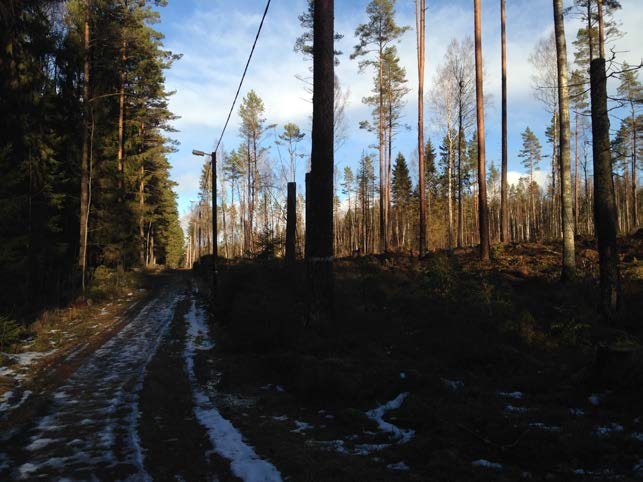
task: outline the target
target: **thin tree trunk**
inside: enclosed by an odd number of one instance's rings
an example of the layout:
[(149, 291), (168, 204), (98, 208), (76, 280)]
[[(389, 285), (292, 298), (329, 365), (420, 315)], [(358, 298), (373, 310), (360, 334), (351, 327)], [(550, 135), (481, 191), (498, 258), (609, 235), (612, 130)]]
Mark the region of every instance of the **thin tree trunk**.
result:
[(425, 254), (427, 247), (426, 237), (427, 225), (425, 178), (424, 139), (423, 129), (424, 125), (424, 76), (425, 54), (425, 0), (416, 0), (416, 20), (417, 42), (418, 66), (418, 152), (419, 204), (419, 255), (422, 256)]
[(481, 23), (481, 13), (480, 0), (474, 0), (475, 22), (474, 20), (475, 38), (476, 87), (476, 103), (478, 143), (478, 173), (479, 195), (479, 218), (480, 240), (480, 256), (483, 261), (488, 261), (490, 256), (489, 233), (487, 203), (486, 181), (485, 150), (484, 111), (483, 75), (482, 54)]
[(502, 73), (502, 156), (501, 179), (500, 236), (501, 242), (505, 243), (509, 241), (509, 225), (507, 202), (508, 179), (507, 181), (508, 167), (507, 138), (507, 83), (506, 60), (506, 8), (505, 6), (506, 0), (501, 0), (501, 51)]
[(379, 221), (380, 251), (385, 253), (388, 249), (386, 237), (386, 227), (387, 223), (385, 209), (385, 201), (384, 156), (383, 151), (384, 147), (383, 106), (383, 53), (381, 44), (380, 43), (379, 56), (379, 184), (380, 188), (379, 197), (379, 205), (380, 209), (379, 216)]
[(452, 187), (453, 183), (452, 176), (453, 178), (453, 148), (451, 138), (451, 129), (448, 125), (449, 139), (448, 165), (447, 170), (447, 182), (448, 186), (447, 190), (448, 202), (448, 248), (451, 252), (453, 248), (453, 191)]
[(579, 201), (580, 178), (579, 171), (579, 155), (578, 148), (579, 134), (578, 130), (579, 118), (579, 114), (576, 110), (575, 115), (575, 159), (574, 182), (574, 224), (576, 233), (580, 232), (579, 231), (579, 208), (580, 210)]
[(463, 121), (463, 109), (462, 102), (463, 88), (464, 86), (462, 81), (460, 81), (459, 86), (458, 125), (458, 147), (457, 145), (458, 159), (457, 173), (458, 183), (458, 217), (457, 240), (457, 247), (462, 249), (464, 234), (464, 219), (462, 201), (462, 192), (463, 188), (462, 177), (462, 143), (463, 129), (462, 125)]
[(632, 117), (632, 145), (631, 178), (632, 210), (633, 227), (638, 229), (638, 217), (637, 194), (637, 140), (638, 134), (636, 112), (632, 101), (631, 105)]
[(572, 196), (570, 145), (570, 132), (569, 99), (567, 69), (567, 57), (562, 0), (553, 0), (558, 73), (558, 83), (560, 139), (560, 163), (563, 241), (563, 255), (561, 277), (562, 282), (574, 279), (576, 274), (574, 235), (574, 224)]
[[(144, 207), (145, 201), (144, 197), (145, 187), (145, 168), (143, 159), (141, 156), (139, 171), (139, 228), (140, 258), (140, 262), (143, 266), (145, 263), (145, 246), (144, 223)], [(144, 153), (145, 139), (145, 124), (142, 122), (140, 130), (141, 143), (140, 150), (140, 154)]]
[(87, 251), (89, 208), (89, 177), (88, 154), (89, 143), (90, 79), (90, 26), (91, 4), (91, 0), (86, 0), (86, 8), (84, 24), (84, 67), (83, 90), (83, 127), (81, 161), (81, 181), (80, 216), (79, 267), (81, 271), (81, 282), (83, 293), (85, 292), (86, 284), (86, 269)]
[[(605, 45), (604, 47), (605, 41), (604, 26), (603, 11), (602, 6), (603, 0), (597, 0), (598, 17), (599, 29), (599, 52), (600, 58), (605, 59)], [(590, 36), (591, 38), (591, 31)]]
[[(127, 41), (125, 35), (125, 27), (122, 27), (122, 33), (121, 54), (119, 76), (119, 103), (118, 126), (118, 145), (117, 156), (118, 186), (118, 199), (120, 203), (123, 199), (124, 177), (124, 135), (125, 95), (126, 73), (127, 49)], [(127, 0), (124, 1), (124, 10), (128, 10)]]

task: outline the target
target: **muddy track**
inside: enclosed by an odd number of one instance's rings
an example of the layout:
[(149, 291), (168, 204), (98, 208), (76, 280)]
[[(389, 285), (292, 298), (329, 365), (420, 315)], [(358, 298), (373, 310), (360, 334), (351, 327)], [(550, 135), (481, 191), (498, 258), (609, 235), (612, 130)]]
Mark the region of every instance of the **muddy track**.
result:
[(164, 480), (171, 476), (178, 480), (194, 481), (201, 480), (239, 480), (230, 473), (228, 463), (218, 455), (214, 454), (206, 431), (196, 420), (193, 407), (192, 391), (184, 361), (184, 346), (186, 342), (186, 326), (184, 318), (190, 306), (189, 291), (179, 301), (170, 327), (162, 343), (147, 368), (140, 399), (140, 429), (141, 443), (145, 456), (145, 466), (147, 471), (154, 480)]

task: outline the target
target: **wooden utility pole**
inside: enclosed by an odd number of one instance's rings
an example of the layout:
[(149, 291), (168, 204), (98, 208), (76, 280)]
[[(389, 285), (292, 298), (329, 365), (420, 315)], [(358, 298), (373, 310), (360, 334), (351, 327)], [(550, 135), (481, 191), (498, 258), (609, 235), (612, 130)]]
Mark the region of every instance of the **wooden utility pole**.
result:
[(307, 230), (314, 224), (314, 236), (306, 236), (309, 250), (307, 261), (308, 295), (308, 320), (311, 325), (319, 325), (329, 322), (333, 317), (333, 294), (334, 286), (333, 263), (334, 242), (333, 217), (334, 133), (334, 0), (316, 0), (314, 6), (313, 49), (313, 110), (310, 191), (310, 221), (306, 225)]
[(502, 74), (502, 155), (501, 178), (501, 195), (500, 232), (501, 242), (506, 243), (510, 241), (507, 190), (508, 192), (508, 178), (507, 180), (508, 168), (507, 139), (507, 83), (506, 60), (506, 0), (501, 0), (501, 52)]
[(427, 214), (425, 180), (424, 135), (423, 131), (424, 123), (424, 75), (425, 53), (425, 0), (416, 0), (416, 20), (417, 42), (418, 70), (418, 162), (419, 174), (418, 172), (419, 183), (418, 187), (419, 193), (419, 213), (420, 217), (419, 226), (419, 255), (422, 256), (426, 253), (427, 246), (426, 237), (427, 228), (426, 224)]
[(599, 51), (601, 55), (591, 61), (590, 68), (591, 97), (592, 135), (594, 177), (594, 187), (595, 229), (598, 241), (600, 280), (601, 310), (607, 321), (612, 321), (613, 317), (620, 308), (621, 302), (620, 276), (618, 268), (618, 256), (616, 240), (616, 211), (612, 173), (611, 149), (609, 134), (609, 121), (607, 103), (607, 80), (605, 66), (603, 40), (600, 34), (602, 22), (602, 1), (598, 0), (599, 34)]
[(487, 205), (485, 154), (484, 108), (483, 76), (482, 53), (481, 26), (481, 13), (480, 0), (474, 0), (474, 19), (475, 41), (476, 86), (476, 102), (477, 124), (478, 156), (479, 212), (480, 248), (480, 256), (483, 261), (488, 261), (490, 256), (488, 214)]
[(557, 58), (559, 111), (560, 147), (560, 172), (563, 240), (563, 259), (561, 277), (562, 282), (575, 278), (576, 273), (574, 235), (574, 224), (572, 190), (570, 146), (570, 126), (569, 103), (566, 43), (562, 0), (553, 0), (554, 20)]
[(89, 212), (89, 165), (88, 161), (89, 139), (90, 87), (90, 26), (91, 4), (91, 0), (86, 0), (86, 8), (84, 24), (84, 66), (83, 89), (83, 130), (81, 160), (81, 185), (80, 208), (80, 231), (79, 254), (79, 267), (81, 271), (81, 282), (83, 293), (85, 292), (86, 265), (87, 255), (88, 228)]

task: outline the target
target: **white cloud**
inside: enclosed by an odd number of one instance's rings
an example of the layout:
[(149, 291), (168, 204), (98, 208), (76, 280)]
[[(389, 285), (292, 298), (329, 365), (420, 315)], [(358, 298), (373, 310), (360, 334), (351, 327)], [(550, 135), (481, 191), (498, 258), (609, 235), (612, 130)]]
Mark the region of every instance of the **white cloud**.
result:
[[(518, 185), (521, 178), (528, 179), (530, 174), (512, 170), (507, 172), (507, 181), (509, 185), (516, 186)], [(546, 171), (542, 170), (535, 170), (534, 173), (534, 180), (541, 188), (545, 188), (549, 185), (550, 181), (549, 175)]]

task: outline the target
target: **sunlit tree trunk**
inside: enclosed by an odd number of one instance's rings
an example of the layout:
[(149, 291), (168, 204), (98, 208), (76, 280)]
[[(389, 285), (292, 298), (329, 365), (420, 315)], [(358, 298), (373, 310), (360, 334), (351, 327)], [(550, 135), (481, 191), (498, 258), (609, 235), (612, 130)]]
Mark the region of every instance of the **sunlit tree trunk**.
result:
[(474, 0), (474, 8), (475, 52), (476, 74), (476, 99), (478, 154), (478, 173), (479, 195), (479, 219), (480, 241), (480, 257), (484, 262), (490, 259), (489, 233), (486, 184), (485, 149), (484, 110), (483, 76), (482, 53), (481, 24), (481, 13), (480, 0)]
[(561, 177), (563, 249), (563, 257), (561, 277), (562, 282), (575, 278), (576, 270), (575, 263), (574, 224), (572, 198), (570, 142), (569, 94), (568, 89), (567, 59), (562, 0), (553, 0), (558, 73), (558, 84), (560, 137), (560, 171)]
[(426, 203), (424, 145), (424, 135), (423, 131), (424, 123), (424, 75), (425, 53), (425, 0), (416, 0), (416, 21), (417, 43), (418, 69), (418, 167), (419, 215), (419, 256), (423, 256), (427, 249), (426, 234), (427, 227), (426, 224), (427, 215), (426, 210)]

